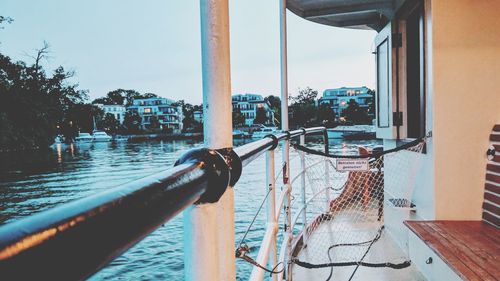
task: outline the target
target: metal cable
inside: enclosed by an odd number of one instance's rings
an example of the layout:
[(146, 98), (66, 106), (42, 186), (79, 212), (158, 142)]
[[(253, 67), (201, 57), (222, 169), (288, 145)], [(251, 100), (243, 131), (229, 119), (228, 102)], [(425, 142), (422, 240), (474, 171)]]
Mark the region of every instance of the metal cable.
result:
[(361, 158), (379, 158), (387, 154), (400, 151), (414, 146), (418, 144), (427, 140), (427, 136), (423, 138), (420, 138), (404, 144), (395, 148), (379, 152), (373, 152), (369, 154), (363, 155), (338, 155), (327, 153), (309, 148), (296, 143), (291, 146), (296, 149), (310, 154), (322, 156), (330, 158), (358, 159)]

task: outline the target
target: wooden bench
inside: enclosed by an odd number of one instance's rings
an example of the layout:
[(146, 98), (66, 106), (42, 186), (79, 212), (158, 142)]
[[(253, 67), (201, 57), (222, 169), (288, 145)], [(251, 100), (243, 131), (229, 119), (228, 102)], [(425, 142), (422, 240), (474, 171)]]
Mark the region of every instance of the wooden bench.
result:
[(405, 225), (410, 229), (409, 245), (411, 260), (429, 280), (500, 280), (500, 207), (500, 160), (500, 125), (495, 125), (489, 140), (496, 151), (495, 156), (487, 163), (485, 190), (484, 196), (482, 221), (406, 221)]
[[(460, 279), (467, 280), (500, 280), (500, 229), (480, 221), (407, 221), (405, 223), (410, 229), (426, 246), (416, 243), (410, 244), (410, 247), (419, 247), (415, 250), (421, 251), (423, 255), (420, 259), (421, 267), (430, 269), (431, 273), (427, 277), (432, 280), (454, 280), (453, 275), (441, 268), (428, 268), (433, 266), (438, 267), (440, 261), (434, 257), (439, 257)], [(425, 253), (425, 247), (427, 247), (434, 253)], [(445, 279), (445, 275), (450, 277)]]

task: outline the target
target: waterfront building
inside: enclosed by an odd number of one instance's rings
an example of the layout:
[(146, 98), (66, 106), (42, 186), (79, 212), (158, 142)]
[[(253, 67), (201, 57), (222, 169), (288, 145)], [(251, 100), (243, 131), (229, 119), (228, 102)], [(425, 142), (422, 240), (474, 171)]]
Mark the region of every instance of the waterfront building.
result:
[(252, 126), (257, 115), (257, 111), (261, 108), (265, 110), (267, 120), (266, 124), (271, 125), (275, 125), (274, 120), (274, 113), (268, 104), (261, 95), (255, 94), (245, 93), (247, 94), (237, 94), (232, 96), (232, 105), (233, 111), (239, 109), (245, 118), (245, 126)]
[[(340, 117), (348, 106), (350, 101), (353, 100), (362, 108), (368, 111), (369, 106), (374, 103), (374, 96), (369, 93), (370, 89), (365, 86), (360, 87), (345, 87), (329, 89), (324, 90), (323, 95), (318, 102), (320, 104), (328, 104), (332, 109), (335, 113), (337, 117)], [(372, 113), (371, 117), (374, 117)]]
[(104, 111), (104, 114), (112, 114), (118, 122), (122, 125), (124, 120), (126, 111), (126, 107), (122, 105), (110, 105), (98, 104), (94, 104), (102, 110)]
[(169, 128), (176, 132), (181, 132), (183, 124), (182, 122), (183, 118), (182, 108), (176, 104), (174, 100), (163, 98), (146, 98), (144, 99), (134, 99), (132, 105), (127, 108), (127, 111), (132, 112), (136, 112), (141, 118), (141, 125), (143, 129), (149, 128), (152, 118), (155, 117), (159, 120), (160, 128)]

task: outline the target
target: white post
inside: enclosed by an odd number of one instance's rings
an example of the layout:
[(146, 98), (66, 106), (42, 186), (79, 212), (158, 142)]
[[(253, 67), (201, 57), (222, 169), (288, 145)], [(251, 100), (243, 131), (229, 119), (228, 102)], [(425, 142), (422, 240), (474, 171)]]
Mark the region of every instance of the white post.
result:
[[(267, 224), (277, 225), (275, 207), (276, 209), (275, 196), (276, 198), (275, 183), (275, 154), (274, 150), (270, 150), (266, 152), (266, 185), (267, 189), (266, 192), (270, 192), (268, 197), (267, 212)], [(272, 268), (278, 263), (277, 250), (277, 244), (276, 233), (272, 239), (269, 256), (270, 256), (269, 260), (270, 268)], [(277, 281), (277, 274), (272, 274), (272, 280)]]
[(325, 191), (326, 207), (326, 211), (329, 211), (330, 209), (330, 188), (328, 188), (332, 185), (330, 184), (329, 165), (329, 160), (326, 156), (325, 159), (324, 167), (325, 175)]
[[(202, 58), (203, 96), (204, 124), (204, 141), (206, 147), (216, 149), (232, 147), (232, 116), (230, 70), (229, 29), (229, 13), (227, 0), (200, 0), (200, 10)], [(184, 212), (184, 220), (185, 232), (184, 236), (185, 250), (185, 280), (236, 280), (235, 272), (234, 203), (234, 194), (232, 188), (228, 188), (224, 194), (217, 203), (193, 206)]]
[[(287, 61), (287, 43), (286, 10), (286, 0), (280, 0), (279, 10), (280, 14), (280, 51), (281, 73), (281, 123), (283, 131), (289, 131), (288, 112), (288, 84)], [(290, 207), (291, 203), (291, 186), (289, 182), (290, 176), (289, 149), (290, 140), (285, 140), (283, 147), (283, 164), (285, 168), (283, 172), (284, 181), (284, 185), (288, 190), (287, 197), (284, 204), (286, 213), (285, 220), (286, 220), (287, 232), (285, 236), (287, 240), (287, 255), (290, 255), (291, 251), (291, 243), (293, 236), (291, 228), (291, 211)], [(287, 274), (287, 278), (290, 279), (290, 274)]]
[[(305, 156), (305, 152), (301, 151), (300, 153), (301, 167), (301, 188), (302, 204), (303, 208), (302, 212), (303, 230), (303, 243), (306, 244), (307, 234), (306, 230), (307, 224), (307, 216), (306, 195), (306, 169)], [(305, 145), (305, 135), (301, 135), (300, 138), (300, 145)]]

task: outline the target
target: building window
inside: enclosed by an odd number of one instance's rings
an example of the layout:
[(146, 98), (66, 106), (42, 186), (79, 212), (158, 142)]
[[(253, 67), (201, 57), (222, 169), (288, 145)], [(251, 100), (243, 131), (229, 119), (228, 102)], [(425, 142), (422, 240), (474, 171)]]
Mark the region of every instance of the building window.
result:
[(144, 113), (147, 114), (151, 113), (151, 108), (144, 108)]

